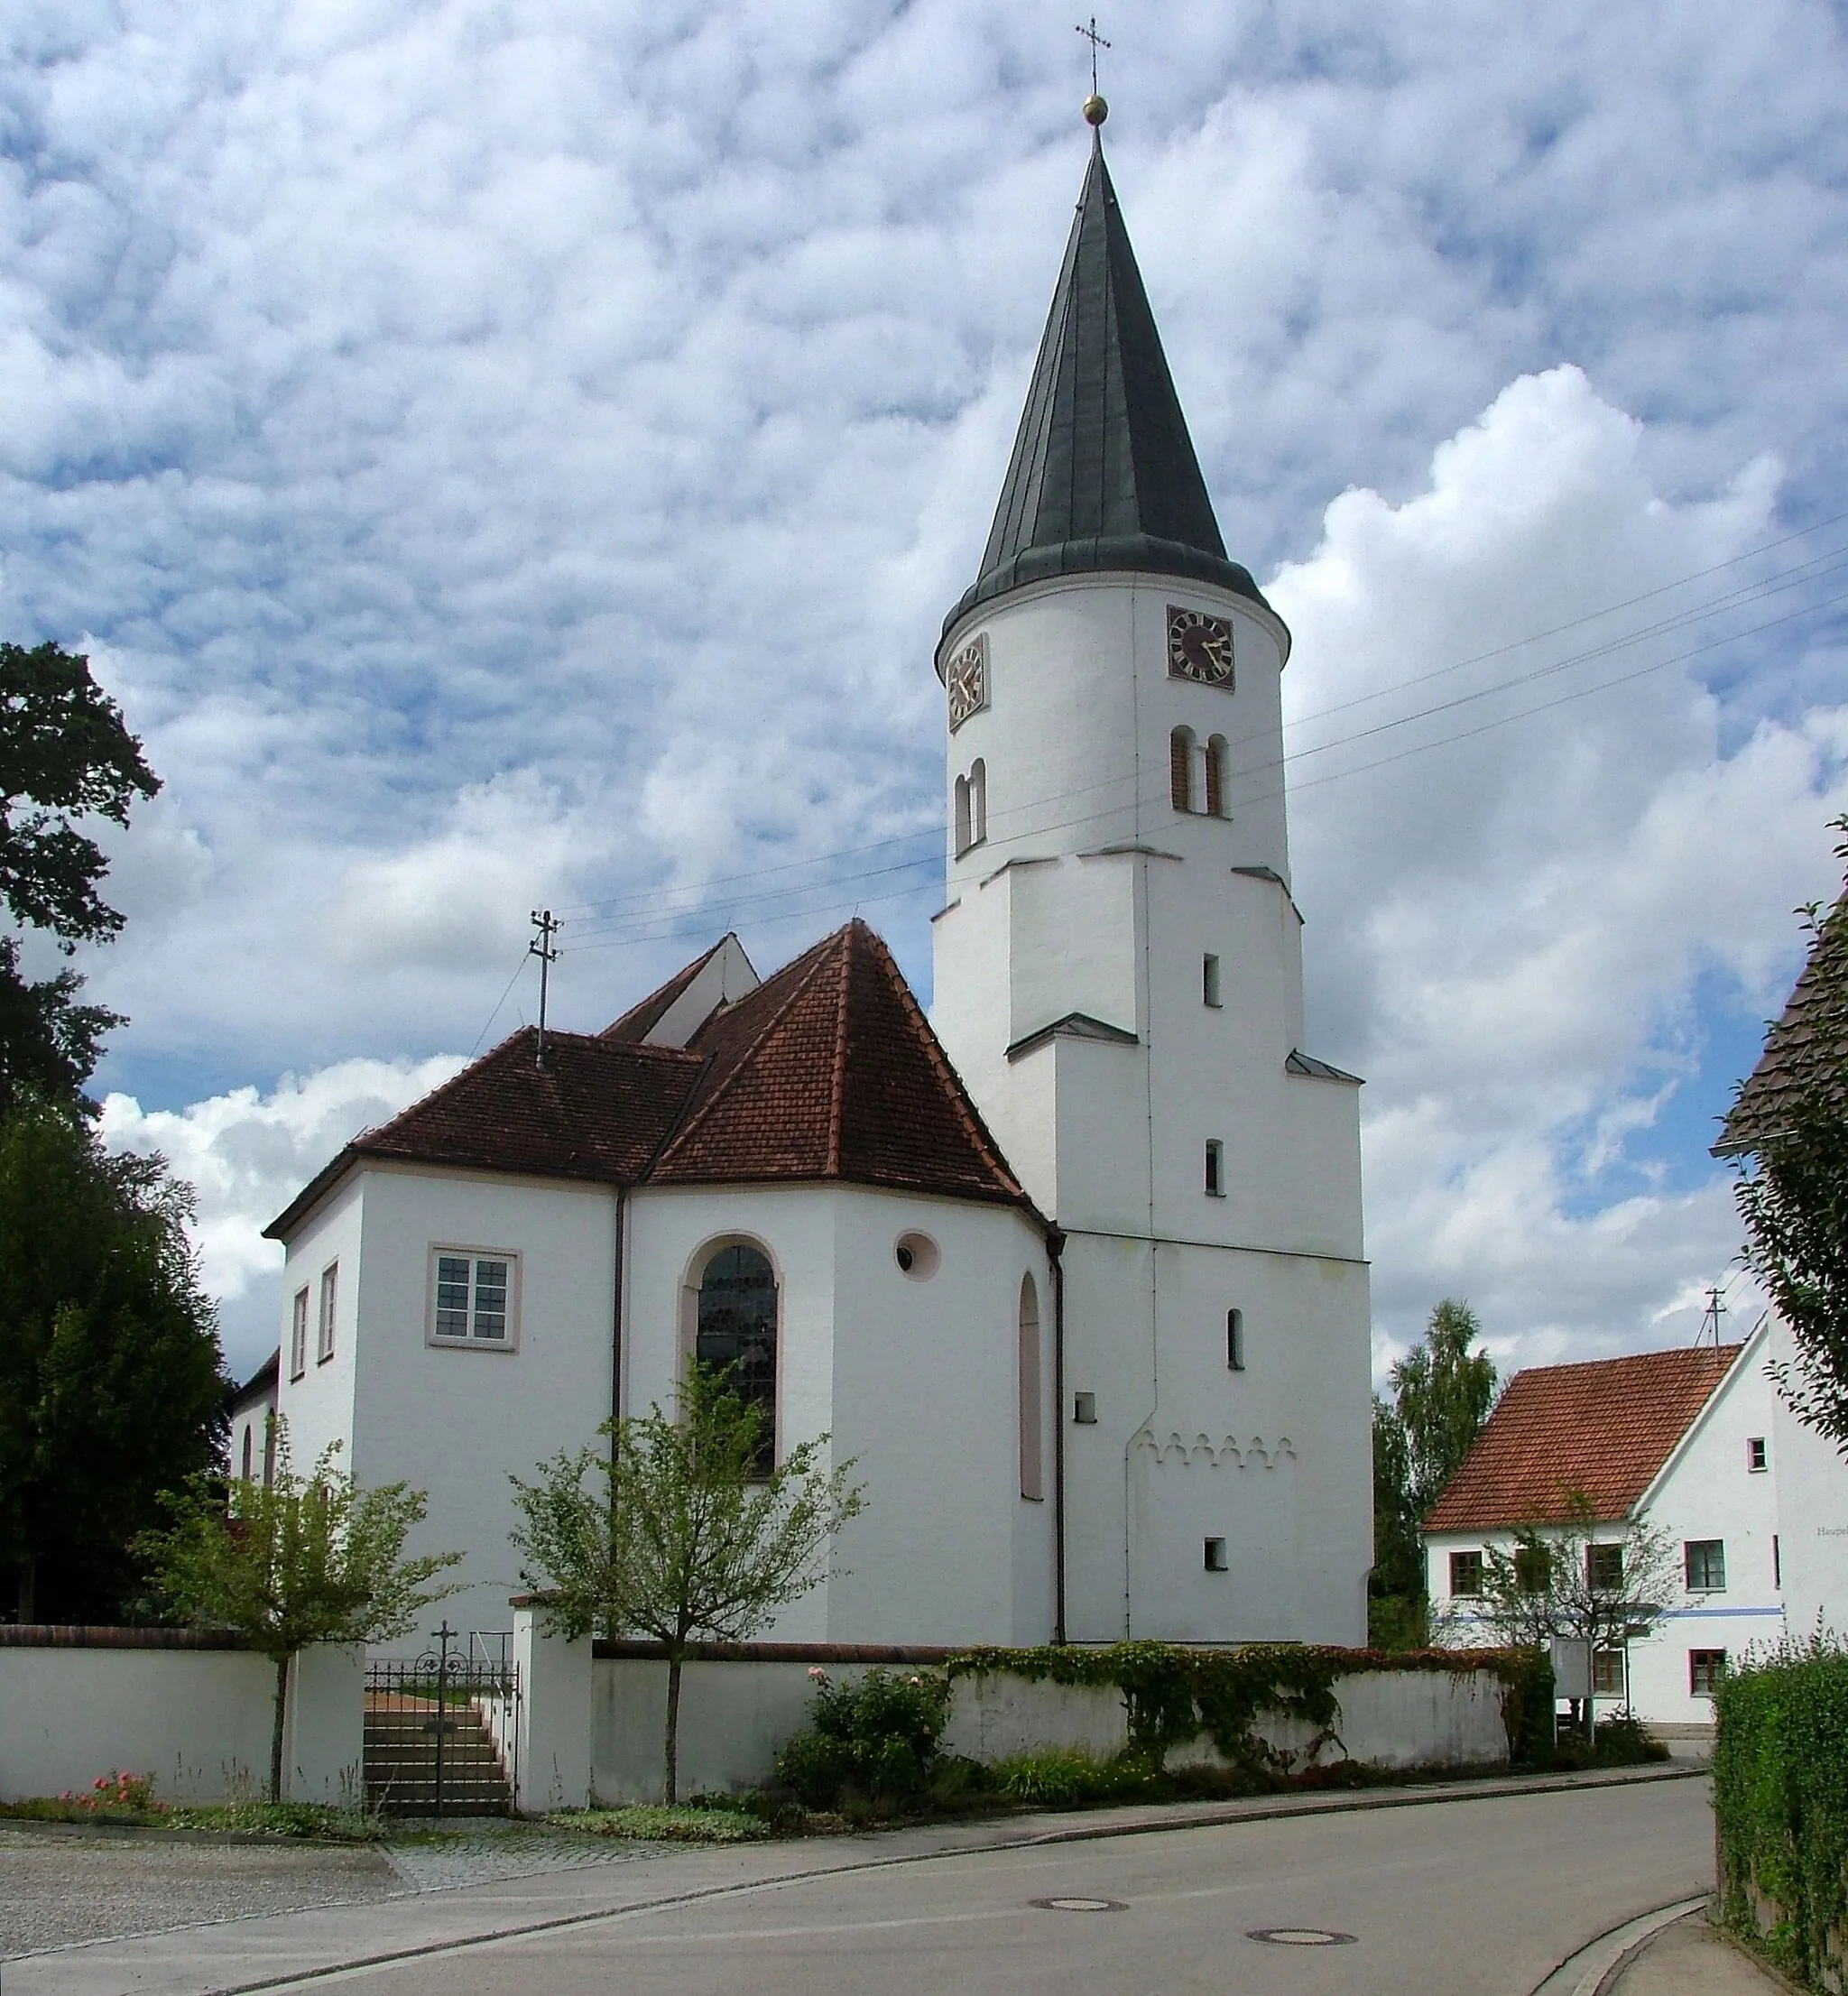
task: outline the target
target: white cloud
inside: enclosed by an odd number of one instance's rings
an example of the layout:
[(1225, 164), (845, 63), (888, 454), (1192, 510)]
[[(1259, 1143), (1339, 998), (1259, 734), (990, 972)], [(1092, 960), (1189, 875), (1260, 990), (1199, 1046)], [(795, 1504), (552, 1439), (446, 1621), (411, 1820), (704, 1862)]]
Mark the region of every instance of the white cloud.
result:
[(113, 1093), (104, 1099), (100, 1131), (112, 1150), (161, 1153), (197, 1194), (198, 1208), (192, 1232), (204, 1280), (220, 1304), (222, 1332), (231, 1369), (241, 1377), (253, 1371), (276, 1342), (282, 1249), (262, 1238), (262, 1230), (355, 1135), (383, 1122), (455, 1074), (464, 1063), (457, 1057), (439, 1056), (419, 1061), (348, 1060), (304, 1077), (285, 1074), (268, 1095), (248, 1086), (191, 1104), (181, 1112), (146, 1111), (131, 1096)]
[(1441, 1295), (1465, 1290), (1511, 1349), (1531, 1357), (1609, 1350), (1687, 1335), (1697, 1284), (1723, 1277), (1740, 1237), (1723, 1174), (1682, 1145), (1669, 1187), (1657, 1127), (1670, 1101), (1698, 1079), (1696, 980), (1716, 974), (1738, 1008), (1777, 1009), (1800, 944), (1788, 909), (1833, 887), (1825, 820), (1848, 804), (1848, 706), (1814, 710), (1795, 725), (1768, 718), (1728, 749), (1718, 702), (1687, 661), (1686, 632), (1628, 641), (1695, 603), (1766, 577), (1767, 562), (1729, 563), (1769, 536), (1772, 468), (1755, 461), (1714, 498), (1668, 503), (1648, 477), (1642, 427), (1601, 399), (1575, 368), (1519, 380), (1432, 457), (1429, 489), (1398, 504), (1353, 490), (1328, 507), (1321, 548), (1278, 575), (1270, 592), (1298, 639), (1286, 682), (1296, 762), (1297, 888), (1309, 915), (1310, 993), (1328, 1055), (1365, 1073), (1369, 1227), (1382, 1334), (1400, 1345)]

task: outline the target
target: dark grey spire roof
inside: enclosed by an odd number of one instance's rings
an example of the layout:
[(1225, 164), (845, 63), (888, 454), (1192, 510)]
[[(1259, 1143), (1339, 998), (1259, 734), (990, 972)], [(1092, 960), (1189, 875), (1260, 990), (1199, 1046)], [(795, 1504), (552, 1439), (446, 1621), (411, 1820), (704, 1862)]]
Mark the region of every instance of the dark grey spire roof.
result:
[(1264, 603), (1248, 570), (1227, 558), (1100, 145), (1094, 149), (1007, 475), (977, 578), (946, 620), (945, 631), (975, 605), (1049, 576), (1104, 570), (1142, 570), (1206, 581)]

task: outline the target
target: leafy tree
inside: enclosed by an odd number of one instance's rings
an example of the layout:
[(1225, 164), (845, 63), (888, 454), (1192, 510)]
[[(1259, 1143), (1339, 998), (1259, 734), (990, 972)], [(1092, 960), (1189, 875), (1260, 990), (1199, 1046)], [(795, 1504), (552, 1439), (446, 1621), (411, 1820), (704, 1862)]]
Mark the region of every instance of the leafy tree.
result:
[(21, 1097), (0, 1121), (0, 1561), (17, 1574), (19, 1619), (32, 1622), (49, 1605), (71, 1620), (114, 1614), (133, 1584), (129, 1539), (158, 1520), (157, 1493), (216, 1464), (223, 1446), (226, 1390), (212, 1305), (203, 1291), (184, 1226), (192, 1197), (157, 1157), (111, 1156), (75, 1107)]
[[(1584, 1492), (1567, 1492), (1561, 1520), (1531, 1522), (1515, 1529), (1511, 1548), (1485, 1548), (1477, 1620), (1488, 1623), (1503, 1643), (1546, 1649), (1556, 1638), (1584, 1646), (1589, 1682), (1592, 1658), (1600, 1650), (1621, 1649), (1649, 1633), (1671, 1610), (1680, 1592), (1677, 1545), (1668, 1532), (1632, 1520), (1617, 1539), (1600, 1534), (1594, 1507)], [(1591, 1733), (1591, 1702), (1585, 1702), (1585, 1727)]]
[(826, 1433), (790, 1449), (781, 1463), (762, 1468), (765, 1409), (731, 1391), (723, 1374), (695, 1366), (684, 1387), (679, 1421), (654, 1405), (645, 1416), (604, 1424), (611, 1452), (565, 1451), (540, 1465), (537, 1483), (512, 1478), (522, 1522), (512, 1534), (526, 1583), (545, 1594), (548, 1624), (567, 1636), (631, 1633), (658, 1640), (666, 1648), (669, 1671), (664, 1743), (664, 1799), (676, 1800), (679, 1706), (683, 1663), (692, 1641), (747, 1640), (780, 1608), (810, 1592), (824, 1578), (834, 1538), (864, 1507), (864, 1486), (849, 1482), (855, 1461), (825, 1469)]
[(330, 1444), (305, 1478), (291, 1469), (285, 1423), (276, 1423), (274, 1469), (269, 1483), (196, 1476), (167, 1503), (174, 1517), (171, 1527), (143, 1535), (137, 1547), (152, 1565), (160, 1594), (187, 1622), (237, 1631), (276, 1668), (269, 1790), (272, 1802), (281, 1801), (287, 1695), (294, 1658), (310, 1644), (351, 1645), (391, 1640), (409, 1633), (429, 1606), (457, 1590), (454, 1585), (431, 1586), (435, 1576), (461, 1561), (456, 1552), (403, 1558), (407, 1535), (426, 1515), (427, 1496), (398, 1482), (362, 1490), (335, 1462), (340, 1443)]
[[(87, 658), (47, 642), (32, 649), (0, 642), (0, 899), (16, 923), (49, 932), (67, 956), (79, 941), (106, 941), (123, 927), (123, 919), (97, 892), (109, 863), (96, 843), (77, 827), (79, 819), (95, 817), (125, 825), (134, 797), (152, 798), (160, 787), (115, 703), (95, 684)], [(0, 938), (0, 1109), (23, 1086), (48, 1097), (77, 1099), (97, 1061), (102, 1035), (121, 1020), (105, 1008), (76, 1003), (82, 980), (70, 970), (40, 982), (27, 982), (20, 971), (17, 938)]]
[(1497, 1372), (1490, 1354), (1470, 1349), (1481, 1334), (1480, 1322), (1465, 1302), (1446, 1298), (1434, 1308), (1424, 1337), (1389, 1372), (1391, 1402), (1375, 1395), (1373, 1406), (1374, 1565), (1370, 1582), (1370, 1638), (1384, 1647), (1401, 1647), (1422, 1640), (1427, 1610), (1421, 1522), (1456, 1472), (1485, 1423), (1496, 1398)]
[[(1797, 1417), (1848, 1454), (1848, 890), (1825, 917), (1816, 904), (1804, 911), (1812, 947), (1802, 985), (1801, 1040), (1779, 1065), (1779, 1082), (1771, 1115), (1759, 1114), (1751, 1140), (1757, 1169), (1736, 1184), (1735, 1198), (1749, 1237), (1741, 1259), (1763, 1285), (1792, 1333), (1796, 1362), (1767, 1367)], [(1848, 842), (1836, 849), (1848, 859)], [(1836, 825), (1848, 832), (1848, 817)]]

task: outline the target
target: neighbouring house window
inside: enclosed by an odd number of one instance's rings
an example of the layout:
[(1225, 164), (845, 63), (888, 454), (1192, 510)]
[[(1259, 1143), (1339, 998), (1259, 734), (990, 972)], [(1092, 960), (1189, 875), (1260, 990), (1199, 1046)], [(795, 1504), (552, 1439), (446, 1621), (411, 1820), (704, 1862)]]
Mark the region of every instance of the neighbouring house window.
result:
[(1747, 1439), (1747, 1465), (1750, 1473), (1762, 1473), (1768, 1469), (1768, 1444), (1765, 1437), (1753, 1437)]
[(254, 1443), (254, 1431), (247, 1424), (244, 1428), (242, 1444), (241, 1479), (246, 1483), (251, 1480), (253, 1472)]
[(1022, 1499), (1043, 1501), (1042, 1394), (1041, 1390), (1041, 1335), (1036, 1286), (1030, 1274), (1023, 1277), (1019, 1301), (1018, 1356), (1020, 1485)]
[(1182, 726), (1173, 729), (1170, 737), (1170, 782), (1172, 805), (1175, 809), (1185, 812), (1196, 810), (1193, 773), (1195, 738), (1191, 729)]
[(1234, 1371), (1245, 1370), (1245, 1354), (1243, 1313), (1241, 1308), (1234, 1308), (1227, 1310), (1226, 1324), (1226, 1346), (1228, 1369)]
[(1226, 802), (1227, 744), (1225, 738), (1215, 735), (1207, 742), (1205, 762), (1206, 811), (1217, 818), (1230, 816)]
[(1482, 1591), (1483, 1571), (1483, 1553), (1478, 1548), (1462, 1551), (1453, 1551), (1449, 1556), (1449, 1591), (1452, 1596), (1469, 1598), (1480, 1597)]
[(1531, 1594), (1545, 1594), (1550, 1579), (1551, 1557), (1546, 1547), (1517, 1547), (1513, 1557), (1513, 1569), (1516, 1586), (1522, 1593)]
[(1689, 1694), (1694, 1696), (1716, 1696), (1725, 1668), (1727, 1652), (1723, 1649), (1691, 1649), (1688, 1653)]
[(1205, 1190), (1208, 1196), (1224, 1197), (1223, 1153), (1223, 1143), (1216, 1139), (1206, 1142), (1205, 1159)]
[(309, 1290), (304, 1287), (294, 1296), (291, 1311), (290, 1350), (290, 1375), (292, 1381), (304, 1376), (307, 1364), (307, 1331), (309, 1307)]
[(1726, 1587), (1723, 1541), (1720, 1540), (1686, 1541), (1684, 1548), (1686, 1585), (1688, 1592), (1723, 1592)]
[(322, 1271), (319, 1286), (317, 1338), (317, 1363), (324, 1363), (333, 1357), (335, 1340), (335, 1323), (337, 1286), (337, 1262)]
[(1209, 953), (1203, 956), (1203, 1003), (1208, 1008), (1220, 1009), (1222, 1005), (1220, 967), (1220, 959), (1216, 955)]
[(1623, 1585), (1622, 1546), (1619, 1545), (1591, 1545), (1586, 1549), (1587, 1583), (1592, 1591), (1601, 1593), (1617, 1593)]
[(430, 1339), (433, 1344), (491, 1350), (512, 1350), (517, 1340), (518, 1256), (509, 1252), (455, 1248), (432, 1251)]
[(1622, 1649), (1608, 1648), (1594, 1650), (1592, 1657), (1592, 1692), (1600, 1696), (1622, 1697), (1625, 1694), (1625, 1657)]
[(694, 1357), (699, 1365), (719, 1374), (737, 1398), (759, 1407), (763, 1415), (756, 1466), (767, 1474), (777, 1459), (778, 1292), (773, 1269), (766, 1254), (757, 1247), (744, 1243), (720, 1248), (706, 1264), (698, 1292)]

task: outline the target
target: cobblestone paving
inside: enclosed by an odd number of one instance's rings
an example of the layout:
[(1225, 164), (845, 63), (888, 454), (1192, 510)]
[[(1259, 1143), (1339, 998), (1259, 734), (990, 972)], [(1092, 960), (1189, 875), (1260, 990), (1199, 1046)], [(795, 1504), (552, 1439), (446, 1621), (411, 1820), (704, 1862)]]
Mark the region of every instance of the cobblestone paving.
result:
[(128, 1936), (249, 1914), (275, 1913), (323, 1905), (377, 1900), (404, 1890), (402, 1881), (380, 1851), (366, 1849), (195, 1842), (159, 1833), (59, 1834), (8, 1828), (0, 1832), (0, 1957), (82, 1941)]
[(408, 1839), (387, 1846), (389, 1862), (408, 1890), (425, 1891), (521, 1878), (546, 1872), (634, 1862), (686, 1847), (537, 1830), (520, 1824), (488, 1822), (464, 1829), (431, 1824), (407, 1825)]
[(548, 1833), (522, 1825), (486, 1821), (458, 1826), (407, 1823), (402, 1842), (368, 1848), (242, 1844), (152, 1833), (60, 1834), (42, 1830), (0, 1828), (0, 1958), (84, 1942), (133, 1936), (214, 1921), (369, 1901), (577, 1869), (635, 1862), (685, 1847)]

